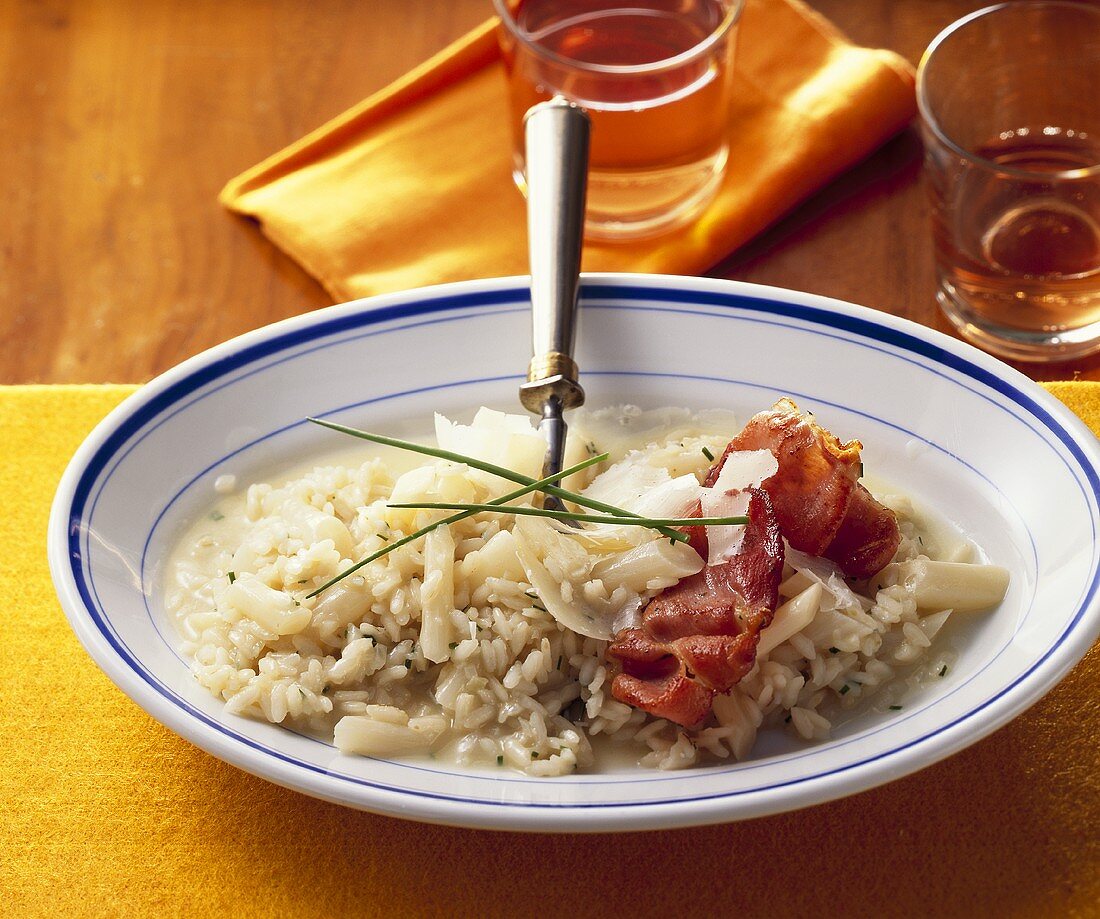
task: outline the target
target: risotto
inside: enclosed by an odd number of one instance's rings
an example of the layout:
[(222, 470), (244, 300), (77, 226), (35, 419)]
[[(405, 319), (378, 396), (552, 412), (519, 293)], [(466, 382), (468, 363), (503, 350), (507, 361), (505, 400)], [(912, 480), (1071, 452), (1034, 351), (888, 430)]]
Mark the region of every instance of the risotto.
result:
[[(629, 701), (617, 682), (631, 661), (608, 651), (620, 636), (638, 628), (654, 599), (714, 561), (715, 545), (734, 557), (745, 526), (708, 527), (711, 558), (648, 527), (611, 524), (572, 529), (555, 520), (485, 511), (471, 514), (382, 555), (318, 594), (309, 596), (356, 562), (455, 512), (390, 506), (414, 503), (484, 504), (515, 488), (497, 476), (462, 463), (367, 447), (364, 452), (237, 489), (232, 480), (219, 480), (216, 504), (183, 538), (168, 567), (166, 602), (196, 679), (234, 714), (270, 721), (332, 740), (346, 754), (388, 757), (433, 756), (480, 768), (505, 767), (538, 776), (556, 776), (625, 761), (666, 770), (749, 755), (759, 730), (787, 731), (807, 742), (825, 739), (833, 725), (864, 710), (901, 711), (913, 689), (953, 668), (954, 654), (937, 636), (951, 617), (994, 606), (1006, 592), (1007, 576), (963, 537), (891, 488), (874, 487), (874, 496), (896, 516), (898, 539), (890, 561), (870, 578), (854, 579), (828, 559), (782, 545), (777, 598), (740, 677), (728, 692), (709, 691), (706, 717), (685, 726)], [(565, 464), (605, 451), (610, 457), (562, 481), (563, 488), (646, 517), (677, 517), (698, 495), (736, 428), (731, 413), (615, 408), (576, 414)], [(436, 417), (436, 439), (446, 449), (486, 459), (532, 478), (540, 475), (545, 445), (527, 418), (481, 409), (468, 426)], [(512, 504), (538, 508), (530, 494)], [(680, 676), (696, 679), (691, 665)]]

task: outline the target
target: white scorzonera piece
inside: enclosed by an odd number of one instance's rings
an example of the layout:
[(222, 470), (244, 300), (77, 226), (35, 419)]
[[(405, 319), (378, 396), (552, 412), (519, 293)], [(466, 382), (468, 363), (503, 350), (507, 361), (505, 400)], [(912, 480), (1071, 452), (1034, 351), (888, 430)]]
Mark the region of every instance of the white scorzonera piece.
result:
[(316, 622), (329, 621), (341, 627), (361, 617), (368, 611), (370, 603), (370, 594), (362, 579), (346, 579), (325, 591), (315, 602), (313, 613)]
[(469, 553), (460, 561), (456, 563), (456, 575), (458, 580), (468, 585), (471, 593), (485, 584), (490, 577), (514, 581), (523, 581), (526, 575), (518, 556), (515, 538), (511, 530), (501, 530), (482, 542), (481, 547)]
[(688, 544), (662, 539), (653, 539), (626, 552), (606, 557), (597, 562), (593, 568), (593, 576), (609, 584), (620, 585), (639, 594), (664, 589), (701, 570), (704, 564), (698, 554)]
[[(744, 490), (758, 486), (777, 472), (778, 464), (771, 452), (766, 450), (736, 451), (727, 455), (713, 487), (701, 489), (701, 507), (703, 516), (712, 517), (742, 516), (747, 514), (750, 497)], [(745, 527), (740, 525), (726, 526), (712, 526), (707, 528), (708, 548), (708, 565), (715, 566), (738, 554), (744, 535)]]
[[(387, 504), (434, 502), (459, 503), (474, 503), (486, 496), (485, 480), (475, 478), (474, 471), (453, 463), (442, 461), (436, 461), (412, 469), (401, 475), (394, 484)], [(387, 507), (384, 513), (384, 521), (390, 528), (410, 532), (418, 528), (422, 521), (441, 519), (447, 512)]]
[(345, 558), (352, 552), (353, 541), (347, 526), (336, 516), (324, 512), (303, 500), (301, 501), (283, 501), (280, 507), (280, 514), (287, 524), (287, 534), (300, 540), (304, 545), (315, 546), (327, 540), (331, 541), (334, 547)]
[(1001, 602), (1008, 588), (1009, 572), (1000, 566), (985, 564), (972, 564), (916, 558), (887, 566), (878, 578), (886, 584), (901, 584), (911, 593), (919, 609), (932, 610), (950, 608), (957, 611), (968, 612), (986, 609)]
[(370, 714), (345, 716), (338, 721), (334, 729), (334, 743), (341, 752), (369, 756), (388, 756), (427, 752), (448, 726), (446, 719), (439, 715), (410, 718), (403, 724), (385, 716), (380, 718)]
[(450, 614), (454, 604), (454, 561), (455, 543), (449, 527), (443, 526), (430, 531), (425, 537), (424, 558), (424, 578), (421, 590), (420, 646), (425, 657), (434, 663), (440, 663), (450, 657), (449, 645), (453, 638)]
[(250, 577), (238, 580), (228, 586), (222, 595), (222, 602), (228, 609), (255, 622), (264, 628), (279, 635), (291, 635), (302, 631), (310, 624), (312, 613), (306, 607), (298, 605), (294, 598), (285, 592), (271, 588), (258, 579)]
[(822, 588), (819, 583), (815, 583), (777, 608), (770, 624), (761, 631), (757, 647), (757, 654), (762, 657), (767, 655), (776, 647), (800, 632), (812, 622), (818, 612), (822, 595)]

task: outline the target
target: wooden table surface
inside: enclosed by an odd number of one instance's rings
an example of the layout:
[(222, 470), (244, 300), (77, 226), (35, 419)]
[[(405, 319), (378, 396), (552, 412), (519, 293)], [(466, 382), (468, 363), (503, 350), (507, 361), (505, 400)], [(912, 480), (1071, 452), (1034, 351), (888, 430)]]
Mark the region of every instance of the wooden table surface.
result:
[[(144, 381), (189, 356), (246, 330), (330, 303), (324, 291), (245, 220), (228, 215), (215, 200), (224, 181), (383, 86), (486, 17), (490, 0), (325, 0), (317, 3), (271, 0), (0, 0), (0, 352), (0, 383)], [(793, 288), (850, 300), (948, 330), (935, 305), (931, 247), (917, 136), (908, 130), (708, 273), (717, 276)], [(858, 43), (894, 49), (913, 62), (934, 35), (953, 19), (985, 4), (985, 0), (810, 0)], [(1067, 365), (1022, 368), (1034, 378), (1100, 378), (1100, 358)]]

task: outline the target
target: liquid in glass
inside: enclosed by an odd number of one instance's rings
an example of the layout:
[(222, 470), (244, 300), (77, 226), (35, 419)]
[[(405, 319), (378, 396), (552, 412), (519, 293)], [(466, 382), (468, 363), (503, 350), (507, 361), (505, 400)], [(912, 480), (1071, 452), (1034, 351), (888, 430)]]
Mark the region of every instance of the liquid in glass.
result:
[(1100, 322), (1100, 174), (1068, 182), (1062, 176), (1069, 171), (1086, 170), (1100, 162), (1100, 144), (1072, 130), (1045, 126), (1009, 130), (977, 148), (974, 154), (991, 163), (1032, 174), (1029, 179), (991, 169), (961, 170), (951, 191), (945, 182), (932, 182), (933, 228), (942, 283), (984, 321), (1026, 333), (1063, 333)]
[(509, 8), (518, 35), (504, 39), (505, 66), (509, 81), (516, 181), (523, 188), (523, 116), (530, 107), (559, 93), (585, 108), (592, 121), (588, 203), (588, 233), (595, 236), (636, 236), (659, 232), (688, 218), (711, 198), (726, 166), (732, 32), (731, 3), (720, 0), (644, 0), (628, 5), (570, 0), (523, 0)]

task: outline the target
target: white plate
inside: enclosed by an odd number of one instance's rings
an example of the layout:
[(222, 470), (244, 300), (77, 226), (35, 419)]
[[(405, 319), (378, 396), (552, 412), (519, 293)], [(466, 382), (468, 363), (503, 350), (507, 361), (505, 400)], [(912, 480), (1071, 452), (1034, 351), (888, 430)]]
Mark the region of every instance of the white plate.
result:
[(325, 799), (396, 816), (471, 826), (532, 830), (623, 830), (727, 821), (793, 809), (863, 790), (927, 766), (986, 735), (1039, 699), (1082, 656), (1100, 632), (1097, 592), (1098, 442), (1078, 420), (1046, 392), (1004, 364), (933, 331), (893, 317), (815, 296), (722, 281), (650, 276), (586, 276), (578, 355), (590, 406), (620, 402), (733, 408), (742, 419), (788, 393), (836, 433), (864, 441), (867, 468), (943, 511), (1013, 574), (1008, 598), (994, 613), (973, 618), (949, 637), (960, 657), (947, 676), (899, 712), (861, 717), (837, 729), (831, 740), (807, 746), (779, 732), (763, 733), (750, 760), (676, 772), (634, 770), (539, 780), (497, 770), (465, 771), (439, 764), (344, 757), (329, 745), (276, 726), (231, 716), (192, 680), (162, 609), (161, 566), (177, 535), (214, 499), (213, 480), (228, 472), (243, 480), (347, 444), (302, 420), (317, 415), (378, 431), (401, 430), (439, 410), (456, 417), (483, 403), (516, 410), (516, 386), (529, 354), (529, 318), (523, 278), (470, 282), (350, 303), (283, 322), (216, 347), (156, 379), (122, 404), (86, 439), (63, 477), (52, 509), (48, 549), (55, 586), (74, 630), (105, 673), (153, 717), (212, 754), (267, 779)]

